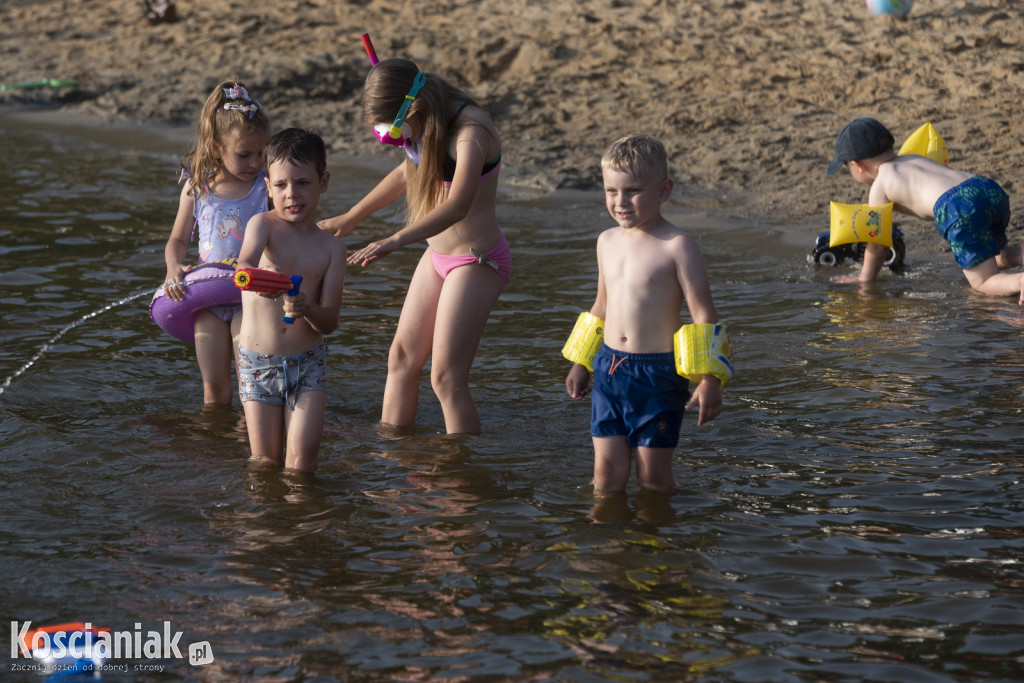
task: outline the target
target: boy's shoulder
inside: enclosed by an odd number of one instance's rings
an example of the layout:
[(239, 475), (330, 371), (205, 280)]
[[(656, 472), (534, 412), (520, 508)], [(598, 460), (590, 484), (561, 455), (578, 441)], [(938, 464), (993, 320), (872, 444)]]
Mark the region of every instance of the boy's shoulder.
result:
[(930, 174), (931, 173), (941, 173), (950, 168), (925, 156), (914, 154), (904, 154), (885, 161), (879, 164), (878, 168), (880, 172), (884, 171), (889, 172)]
[(615, 238), (616, 237), (627, 237), (632, 235), (653, 237), (657, 239), (676, 238), (689, 238), (689, 233), (685, 230), (666, 218), (662, 217), (651, 227), (643, 228), (625, 228), (621, 226), (613, 226), (603, 230), (599, 237)]
[(316, 234), (312, 238), (314, 244), (323, 253), (329, 254), (331, 258), (332, 267), (340, 266), (345, 267), (345, 260), (347, 256), (347, 246), (343, 240), (322, 230), (314, 223), (313, 228)]
[(660, 249), (671, 250), (677, 248), (685, 248), (694, 243), (692, 236), (685, 230), (667, 220), (662, 219), (659, 224), (649, 229), (629, 229), (617, 226), (606, 229), (598, 236), (598, 244), (613, 245), (616, 250), (626, 251), (649, 248), (652, 244)]
[(312, 225), (313, 235), (312, 239), (319, 245), (323, 245), (328, 250), (339, 250), (346, 251), (346, 246), (344, 240), (333, 235), (319, 228), (318, 224), (314, 223)]
[(246, 225), (245, 232), (247, 235), (250, 231), (265, 230), (271, 229), (279, 220), (272, 210), (255, 213), (249, 219)]

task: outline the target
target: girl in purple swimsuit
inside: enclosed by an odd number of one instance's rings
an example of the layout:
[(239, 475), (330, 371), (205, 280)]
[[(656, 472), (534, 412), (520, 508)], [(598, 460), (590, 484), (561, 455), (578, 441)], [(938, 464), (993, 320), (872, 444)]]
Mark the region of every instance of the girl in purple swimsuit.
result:
[(349, 255), (348, 263), (367, 265), (405, 245), (425, 239), (429, 245), (412, 278), (389, 355), (382, 416), (384, 425), (410, 426), (417, 410), (420, 373), (428, 358), (432, 358), (431, 384), (442, 405), (447, 433), (480, 433), (480, 419), (469, 390), (469, 371), (491, 309), (507, 283), (511, 269), (510, 249), (497, 223), (495, 205), (501, 154), (500, 140), (494, 125), (473, 99), (438, 76), (420, 71), (413, 61), (389, 58), (376, 64), (367, 76), (363, 98), (364, 121), (373, 125), (378, 141), (403, 148), (407, 158), (347, 213), (321, 222), (319, 227), (342, 238), (362, 220), (406, 194), (408, 215), (406, 226), (389, 237), (371, 243)]
[[(268, 209), (263, 153), (269, 133), (270, 123), (263, 109), (242, 84), (225, 80), (210, 93), (198, 118), (197, 135), (194, 147), (182, 160), (184, 186), (180, 195), (178, 212), (165, 249), (166, 273), (164, 287), (166, 296), (181, 302), (187, 294), (185, 275), (192, 268), (184, 263), (193, 234), (198, 226), (199, 263), (237, 259), (249, 218)], [(231, 378), (231, 361), (238, 356), (235, 341), (241, 324), (241, 304), (210, 307), (200, 311), (195, 316), (195, 348), (204, 386), (204, 404), (230, 404), (235, 391)]]

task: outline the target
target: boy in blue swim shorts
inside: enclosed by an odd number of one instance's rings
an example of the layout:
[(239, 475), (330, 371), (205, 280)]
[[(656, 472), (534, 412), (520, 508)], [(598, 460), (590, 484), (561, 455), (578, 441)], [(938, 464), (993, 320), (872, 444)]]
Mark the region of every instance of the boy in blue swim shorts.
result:
[(302, 277), (299, 293), (293, 296), (242, 291), (243, 318), (238, 340), (239, 392), (245, 414), (252, 461), (271, 464), (307, 474), (315, 470), (324, 422), (327, 382), (326, 355), (323, 337), (337, 328), (347, 263), (345, 243), (318, 229), (315, 218), (320, 196), (327, 188), (328, 177), (325, 146), (319, 135), (292, 127), (272, 136), (264, 151), (268, 175), (266, 180), (273, 210), (255, 215), (247, 225), (237, 267), (259, 268)]
[[(597, 241), (598, 280), (596, 300), (589, 313), (603, 322), (603, 343), (593, 358), (591, 433), (594, 449), (594, 486), (597, 493), (624, 491), (630, 478), (634, 451), (639, 485), (648, 490), (670, 491), (675, 488), (672, 462), (685, 410), (699, 406), (698, 426), (720, 415), (722, 405), (721, 379), (712, 375), (702, 375), (691, 395), (688, 380), (676, 373), (673, 336), (680, 325), (680, 312), (685, 304), (694, 323), (717, 323), (717, 318), (702, 256), (694, 239), (660, 215), (661, 205), (669, 199), (674, 185), (668, 173), (667, 154), (661, 142), (647, 135), (631, 134), (613, 143), (601, 161), (606, 207), (617, 225), (602, 232)], [(590, 393), (591, 374), (586, 365), (576, 362), (566, 378), (567, 393), (576, 400)]]
[[(1019, 304), (1024, 304), (1024, 277), (1021, 272), (1009, 273), (1000, 271), (1024, 264), (1024, 245), (1007, 246), (1006, 229), (1009, 223), (1010, 209), (1008, 196), (994, 180), (953, 169), (920, 155), (912, 154), (896, 155), (893, 135), (876, 119), (859, 117), (843, 128), (836, 138), (834, 158), (827, 168), (827, 175), (832, 176), (845, 164), (855, 180), (870, 187), (868, 203), (873, 206), (893, 203), (895, 210), (927, 220), (933, 220), (940, 235), (945, 239), (972, 288), (986, 294), (998, 296), (1017, 295)], [(888, 250), (881, 244), (867, 243), (861, 272), (858, 276), (837, 278), (837, 281), (873, 281), (879, 274)]]
[(628, 353), (617, 351), (603, 344), (593, 360), (594, 371), (591, 416), (591, 434), (599, 438), (625, 436), (629, 448), (666, 448), (674, 450), (677, 445), (685, 407), (690, 397), (688, 381), (676, 373), (674, 353)]

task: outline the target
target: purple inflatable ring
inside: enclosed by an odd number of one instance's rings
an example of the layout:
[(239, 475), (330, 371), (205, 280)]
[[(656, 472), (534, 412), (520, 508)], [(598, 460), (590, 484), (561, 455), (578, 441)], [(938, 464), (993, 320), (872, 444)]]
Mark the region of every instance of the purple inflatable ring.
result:
[(213, 262), (197, 265), (183, 277), (186, 285), (184, 300), (175, 301), (166, 295), (162, 286), (156, 290), (149, 308), (150, 316), (158, 326), (173, 337), (191, 343), (195, 343), (194, 321), (197, 312), (215, 305), (236, 304), (241, 303), (241, 293), (234, 283), (235, 266), (222, 262)]

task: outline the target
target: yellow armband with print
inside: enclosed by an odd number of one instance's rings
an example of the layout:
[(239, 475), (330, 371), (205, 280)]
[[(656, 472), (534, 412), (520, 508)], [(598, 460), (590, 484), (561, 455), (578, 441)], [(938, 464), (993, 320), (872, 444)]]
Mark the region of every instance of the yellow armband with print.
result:
[(726, 325), (718, 323), (684, 324), (674, 336), (674, 345), (677, 373), (694, 382), (699, 382), (703, 375), (712, 375), (720, 379), (723, 385), (733, 376), (734, 371), (731, 359), (731, 345)]
[(889, 247), (893, 247), (893, 203), (876, 206), (865, 204), (858, 205), (830, 202), (830, 247), (844, 244), (862, 242), (875, 242)]
[(604, 327), (604, 320), (595, 316), (588, 312), (581, 312), (572, 332), (562, 350), (562, 355), (568, 360), (583, 365), (592, 372), (592, 362), (603, 341)]

